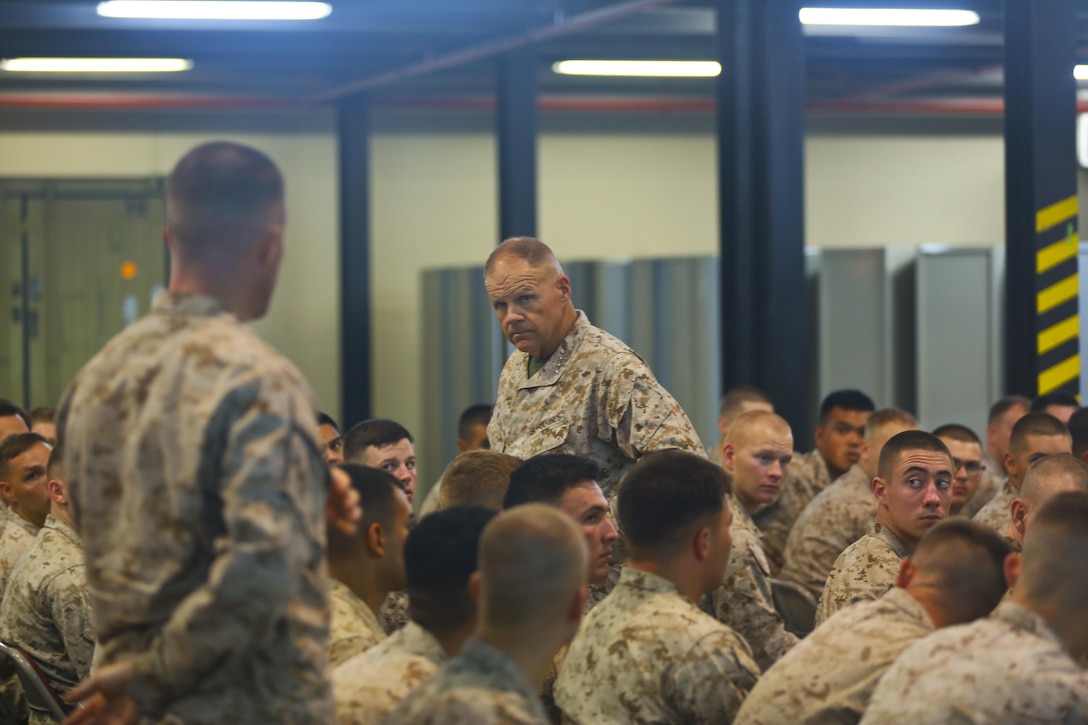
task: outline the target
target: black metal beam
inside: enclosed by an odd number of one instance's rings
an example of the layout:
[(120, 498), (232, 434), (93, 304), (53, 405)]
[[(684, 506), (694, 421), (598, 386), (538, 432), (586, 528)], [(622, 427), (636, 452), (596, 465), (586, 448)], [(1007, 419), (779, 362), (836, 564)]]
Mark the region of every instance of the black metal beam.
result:
[(341, 332), (341, 424), (345, 428), (370, 417), (372, 408), (371, 314), (369, 180), (369, 104), (366, 95), (348, 96), (338, 102), (339, 183), (341, 230), (340, 234)]
[(500, 58), (497, 85), (496, 119), (498, 152), (499, 224), (500, 239), (516, 236), (536, 236), (537, 222), (537, 139), (538, 133), (536, 53), (534, 48), (526, 47), (509, 52)]
[(1050, 0), (1043, 2), (1005, 1), (1005, 95), (1006, 273), (1005, 346), (1006, 392), (1033, 395), (1056, 391), (1079, 393), (1079, 339), (1077, 333), (1077, 175), (1075, 157), (1076, 86), (1072, 70), (1076, 62), (1076, 11), (1074, 0)]
[(717, 84), (722, 334), (723, 390), (739, 384), (753, 384), (765, 390), (802, 441), (807, 434), (814, 411), (808, 410), (805, 393), (807, 368), (804, 257), (803, 177), (804, 135), (804, 58), (802, 29), (798, 16), (801, 0), (716, 0), (718, 57), (723, 69)]

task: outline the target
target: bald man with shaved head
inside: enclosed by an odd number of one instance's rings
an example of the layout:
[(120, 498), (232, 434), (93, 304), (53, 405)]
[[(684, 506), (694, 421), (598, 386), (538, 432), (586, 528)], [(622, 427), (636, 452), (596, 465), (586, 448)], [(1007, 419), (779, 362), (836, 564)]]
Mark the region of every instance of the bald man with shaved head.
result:
[(485, 266), (485, 289), (505, 336), (516, 348), (502, 370), (494, 411), (487, 430), (491, 449), (525, 460), (540, 453), (566, 453), (593, 459), (603, 469), (599, 485), (608, 499), (623, 474), (646, 452), (674, 448), (705, 455), (701, 440), (681, 406), (656, 379), (646, 363), (624, 342), (591, 324), (584, 312), (575, 309), (571, 296), (571, 283), (549, 246), (531, 237), (517, 237), (505, 241), (492, 252)]
[(1010, 508), (1011, 519), (1005, 537), (1016, 551), (1021, 551), (1026, 533), (1036, 515), (1043, 506), (1060, 493), (1075, 491), (1088, 492), (1088, 465), (1070, 454), (1057, 454), (1041, 459), (1032, 465), (1025, 476), (1019, 494), (1012, 502)]
[(965, 626), (944, 629), (910, 646), (878, 683), (862, 723), (877, 725), (895, 722), (916, 725), (945, 725), (952, 722), (997, 723), (1004, 725), (1036, 725), (1040, 723), (1082, 724), (1088, 722), (1088, 674), (1075, 661), (1088, 653), (1088, 556), (1088, 492), (1059, 493), (1038, 512), (1026, 536), (1022, 556), (1007, 559), (1006, 574), (1015, 584), (1009, 601), (1001, 603), (991, 616)]
[(906, 648), (938, 628), (966, 623), (989, 614), (1000, 601), (1007, 587), (1003, 566), (1012, 549), (997, 533), (984, 526), (961, 519), (947, 521), (928, 531), (912, 556), (901, 561), (895, 588), (874, 601), (863, 602), (839, 611), (761, 677), (734, 722), (738, 725), (779, 725), (783, 723), (858, 723), (879, 679)]
[(711, 614), (743, 636), (752, 648), (756, 661), (765, 670), (798, 642), (797, 637), (786, 631), (784, 623), (774, 606), (770, 583), (771, 571), (762, 543), (762, 536), (749, 514), (760, 506), (772, 503), (779, 495), (793, 455), (793, 437), (789, 424), (777, 414), (762, 410), (754, 410), (737, 416), (728, 431), (722, 448), (723, 466), (732, 476), (733, 494), (729, 501), (733, 516), (730, 528), (733, 544), (722, 585), (711, 592), (703, 605)]
[(478, 572), (470, 579), (470, 589), (478, 601), (479, 613), (476, 634), (465, 643), (459, 655), (411, 695), (385, 721), (391, 725), (414, 723), (442, 723), (446, 725), (544, 725), (549, 721), (537, 694), (538, 685), (546, 675), (556, 651), (573, 636), (581, 619), (586, 590), (588, 554), (583, 535), (570, 517), (555, 507), (543, 504), (525, 504), (497, 516), (485, 528), (480, 541)]

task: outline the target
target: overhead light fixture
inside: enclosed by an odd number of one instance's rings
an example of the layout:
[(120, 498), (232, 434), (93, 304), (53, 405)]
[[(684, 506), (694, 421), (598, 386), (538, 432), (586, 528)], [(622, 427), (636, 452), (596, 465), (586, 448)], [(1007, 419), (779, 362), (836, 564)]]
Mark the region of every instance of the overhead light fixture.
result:
[(1074, 69), (1074, 76), (1076, 80), (1084, 81), (1088, 81), (1088, 65), (1076, 65)]
[(332, 12), (332, 5), (322, 2), (250, 1), (186, 0), (109, 0), (98, 4), (97, 11), (100, 16), (118, 18), (180, 19), (201, 20), (314, 20), (324, 18)]
[(713, 61), (642, 60), (565, 60), (554, 63), (552, 67), (555, 73), (570, 75), (603, 76), (655, 77), (715, 77), (721, 74), (720, 63)]
[(977, 12), (967, 10), (935, 9), (829, 8), (807, 7), (799, 11), (800, 21), (806, 25), (854, 26), (948, 27), (977, 25), (981, 20)]
[(27, 57), (0, 60), (0, 70), (11, 72), (103, 73), (154, 73), (189, 71), (194, 65), (191, 60), (176, 58), (43, 58)]

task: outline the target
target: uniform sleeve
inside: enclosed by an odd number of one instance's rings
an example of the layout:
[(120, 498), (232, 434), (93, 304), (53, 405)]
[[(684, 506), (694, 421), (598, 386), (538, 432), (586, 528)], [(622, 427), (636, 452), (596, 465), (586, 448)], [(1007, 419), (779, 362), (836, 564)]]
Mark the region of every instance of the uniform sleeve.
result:
[(64, 646), (65, 651), (78, 679), (82, 680), (89, 676), (96, 642), (87, 593), (84, 568), (79, 566), (68, 569), (60, 574), (51, 582), (49, 596), (52, 612), (52, 620), (57, 629)]
[(720, 631), (704, 637), (681, 659), (668, 666), (663, 674), (663, 695), (667, 704), (680, 715), (679, 720), (685, 723), (704, 724), (732, 722), (749, 691), (753, 688), (760, 674), (760, 670), (742, 639), (728, 631)]
[(666, 449), (679, 449), (705, 457), (705, 449), (690, 420), (677, 401), (663, 388), (643, 361), (634, 355), (626, 353), (613, 358), (606, 367), (608, 374), (604, 383), (598, 390), (598, 434), (603, 437), (614, 433), (616, 444), (624, 454), (633, 459), (652, 451)]
[(206, 433), (201, 485), (209, 498), (218, 498), (222, 521), (205, 523), (223, 528), (214, 541), (215, 555), (206, 581), (182, 600), (153, 639), (145, 653), (131, 660), (135, 672), (129, 692), (145, 716), (154, 718), (165, 703), (191, 691), (226, 661), (243, 655), (259, 640), (266, 639), (277, 621), (284, 617), (304, 570), (320, 559), (324, 541), (323, 522), (324, 490), (328, 477), (312, 435), (297, 422), (315, 418), (291, 381), (270, 375), (238, 387), (219, 404)]
[(728, 569), (723, 584), (712, 592), (713, 616), (739, 633), (751, 646), (756, 662), (764, 671), (798, 642), (797, 637), (786, 631), (783, 620), (774, 607), (768, 576), (767, 564), (757, 543), (734, 540), (734, 549), (738, 554), (740, 560)]

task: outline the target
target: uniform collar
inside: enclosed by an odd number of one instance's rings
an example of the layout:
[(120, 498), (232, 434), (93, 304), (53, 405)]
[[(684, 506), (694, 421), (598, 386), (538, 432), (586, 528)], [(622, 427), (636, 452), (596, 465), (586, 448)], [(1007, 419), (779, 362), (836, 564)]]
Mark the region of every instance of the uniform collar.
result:
[(60, 518), (49, 513), (42, 528), (54, 530), (61, 534), (78, 546), (82, 547), (81, 541), (76, 531)]
[(1014, 601), (1007, 600), (998, 605), (991, 616), (992, 619), (1008, 624), (1015, 629), (1033, 634), (1041, 638), (1052, 642), (1063, 651), (1067, 651), (1065, 646), (1056, 632), (1039, 614)]
[(901, 559), (910, 556), (910, 553), (900, 539), (887, 527), (882, 525), (875, 521), (871, 521), (869, 534), (883, 540), (893, 552), (897, 554)]
[(192, 316), (215, 316), (228, 313), (227, 309), (218, 301), (207, 296), (191, 293), (180, 293), (165, 291), (157, 296), (152, 306), (152, 312), (160, 314)]
[[(549, 357), (543, 367), (536, 374), (522, 382), (521, 388), (541, 387), (555, 383), (560, 377), (563, 371), (567, 369), (571, 357), (576, 353), (591, 325), (583, 310), (576, 310), (576, 319), (573, 327), (564, 338), (556, 349)], [(530, 359), (529, 353), (520, 353), (523, 357), (521, 364), (527, 370)]]

